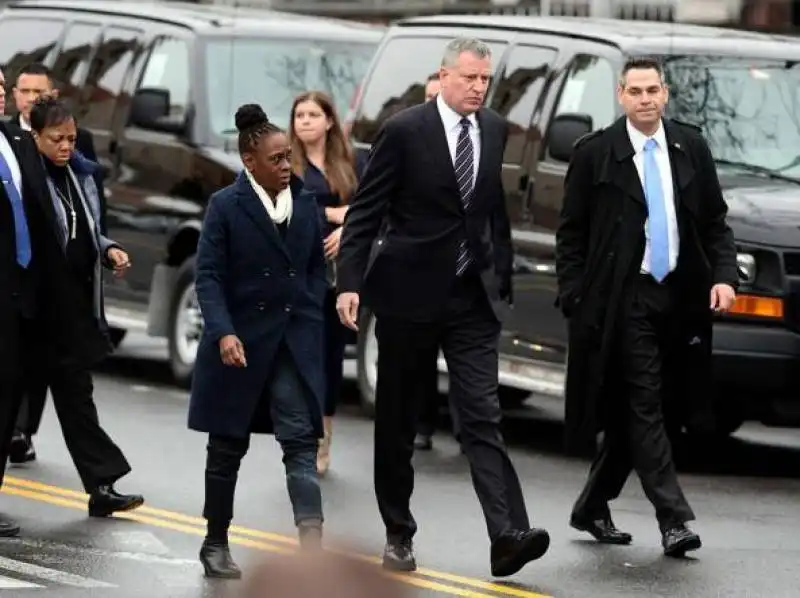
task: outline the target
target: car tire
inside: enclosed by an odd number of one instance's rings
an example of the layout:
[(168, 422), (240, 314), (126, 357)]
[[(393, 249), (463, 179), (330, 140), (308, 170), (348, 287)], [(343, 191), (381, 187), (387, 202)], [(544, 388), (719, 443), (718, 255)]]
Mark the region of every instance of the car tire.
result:
[(203, 328), (202, 316), (197, 300), (195, 288), (195, 260), (194, 256), (185, 261), (180, 268), (170, 304), (170, 310), (168, 336), (168, 345), (169, 363), (175, 383), (187, 388), (191, 383), (197, 351)]
[(357, 341), (356, 363), (357, 373), (357, 384), (359, 392), (361, 412), (370, 418), (374, 418), (375, 412), (375, 403), (377, 376), (377, 364), (378, 350), (377, 339), (375, 335), (375, 325), (376, 319), (369, 309), (363, 309), (359, 319), (359, 331)]

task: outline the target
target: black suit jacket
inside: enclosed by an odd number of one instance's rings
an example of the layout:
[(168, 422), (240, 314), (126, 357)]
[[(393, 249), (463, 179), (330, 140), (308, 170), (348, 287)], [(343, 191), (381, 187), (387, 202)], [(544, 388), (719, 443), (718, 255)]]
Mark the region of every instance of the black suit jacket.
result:
[(507, 138), (507, 128), (504, 119), (489, 109), (481, 109), (477, 114), (481, 144), (474, 199), (467, 213), (463, 207), (442, 121), (435, 100), (403, 110), (387, 120), (379, 132), (358, 189), (345, 219), (338, 260), (338, 292), (359, 292), (363, 303), (377, 314), (419, 321), (435, 320), (445, 307), (454, 283), (458, 245), (466, 236), (488, 296), (499, 319), (512, 295), (511, 282), (512, 252), (510, 229), (501, 177), (502, 159)]
[(32, 261), (24, 272), (16, 263), (16, 241), (12, 207), (4, 189), (0, 184), (0, 384), (6, 384), (8, 380), (19, 375), (22, 362), (20, 331), (21, 317), (36, 320), (40, 315), (41, 304), (46, 300), (56, 301), (56, 297), (49, 297), (42, 290), (53, 245), (49, 239), (46, 218), (42, 208), (41, 185), (37, 183), (44, 177), (38, 152), (32, 138), (12, 122), (0, 122), (0, 133), (6, 138), (14, 152), (20, 168), (22, 183), (22, 196), (31, 243)]

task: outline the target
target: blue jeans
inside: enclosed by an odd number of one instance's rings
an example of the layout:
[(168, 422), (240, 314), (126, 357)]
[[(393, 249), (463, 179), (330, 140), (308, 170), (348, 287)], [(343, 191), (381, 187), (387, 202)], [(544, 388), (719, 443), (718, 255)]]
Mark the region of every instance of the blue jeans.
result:
[[(282, 448), (289, 496), (292, 505), (296, 526), (323, 521), (321, 490), (316, 465), (318, 442), (306, 394), (310, 391), (303, 381), (291, 355), (287, 348), (281, 347), (277, 355), (266, 391), (270, 404), (270, 412), (276, 439)], [(203, 515), (208, 520), (208, 538), (217, 541), (224, 541), (233, 515), (234, 495), (241, 461), (249, 449), (250, 439), (225, 437), (211, 434), (208, 441), (205, 483), (205, 503)]]
[(323, 520), (321, 490), (316, 464), (318, 445), (318, 440), (309, 408), (310, 401), (306, 394), (311, 392), (305, 384), (290, 352), (286, 347), (280, 347), (269, 384), (270, 410), (276, 439), (282, 448), (288, 492), (293, 509), (296, 524), (300, 525), (304, 520)]

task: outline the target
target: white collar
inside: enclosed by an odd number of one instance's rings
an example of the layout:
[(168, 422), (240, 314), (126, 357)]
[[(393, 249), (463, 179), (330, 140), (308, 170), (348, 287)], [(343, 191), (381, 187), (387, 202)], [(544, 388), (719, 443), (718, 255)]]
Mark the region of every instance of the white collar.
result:
[(20, 114), (19, 119), (19, 127), (25, 131), (31, 132), (31, 126), (29, 122)]
[(645, 143), (651, 138), (655, 140), (660, 150), (667, 150), (667, 145), (663, 121), (660, 121), (657, 131), (651, 136), (647, 136), (643, 133), (634, 127), (630, 120), (626, 118), (626, 126), (630, 141), (636, 154), (642, 153)]
[(289, 223), (293, 210), (293, 197), (290, 185), (281, 191), (274, 200), (264, 188), (256, 182), (252, 174), (246, 169), (243, 170), (251, 186), (263, 205), (271, 219), (276, 224)]
[[(436, 101), (437, 107), (445, 129), (448, 132), (461, 126), (461, 119), (464, 117), (451, 108), (443, 99), (441, 94), (437, 94)], [(474, 112), (466, 117), (473, 127), (477, 128), (477, 119)]]

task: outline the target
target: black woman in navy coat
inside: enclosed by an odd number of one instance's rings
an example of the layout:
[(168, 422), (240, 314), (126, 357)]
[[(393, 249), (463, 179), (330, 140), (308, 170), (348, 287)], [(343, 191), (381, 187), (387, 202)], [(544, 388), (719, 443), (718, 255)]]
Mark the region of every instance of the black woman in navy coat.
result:
[(287, 135), (268, 120), (259, 105), (242, 105), (236, 115), (240, 152), (245, 168), (233, 184), (212, 195), (203, 226), (197, 254), (196, 289), (205, 324), (196, 362), (189, 411), (189, 428), (208, 433), (204, 516), (209, 530), (199, 556), (208, 577), (240, 578), (241, 572), (232, 559), (228, 545), (228, 530), (233, 514), (234, 494), (240, 462), (248, 450), (250, 433), (273, 433), (283, 450), (287, 486), (302, 546), (318, 546), (321, 537), (322, 517), (321, 493), (316, 465), (317, 445), (323, 434), (322, 415), (325, 396), (324, 328), (323, 307), (327, 286), (320, 218), (315, 199), (290, 171), (291, 150)]

